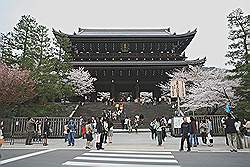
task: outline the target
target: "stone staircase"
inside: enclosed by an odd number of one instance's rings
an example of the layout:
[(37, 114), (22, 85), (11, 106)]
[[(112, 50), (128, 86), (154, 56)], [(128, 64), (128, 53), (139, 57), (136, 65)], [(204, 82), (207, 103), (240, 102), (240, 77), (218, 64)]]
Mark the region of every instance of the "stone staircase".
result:
[[(142, 105), (138, 103), (130, 102), (124, 102), (124, 111), (128, 117), (134, 118), (135, 115), (138, 115), (143, 114), (144, 118), (144, 125), (139, 127), (142, 128), (147, 128), (149, 123), (153, 118), (158, 117), (164, 116), (169, 117), (173, 115), (174, 113), (173, 108), (172, 110), (171, 105), (164, 103), (156, 104), (158, 105), (146, 104)], [(112, 111), (115, 110), (114, 106), (109, 106), (104, 103), (100, 102), (88, 102), (78, 108), (78, 109), (74, 116), (79, 116), (81, 115), (86, 118), (90, 118), (92, 116), (101, 116), (102, 112), (105, 108), (105, 110), (111, 109)], [(115, 122), (116, 126), (119, 126), (119, 122)]]

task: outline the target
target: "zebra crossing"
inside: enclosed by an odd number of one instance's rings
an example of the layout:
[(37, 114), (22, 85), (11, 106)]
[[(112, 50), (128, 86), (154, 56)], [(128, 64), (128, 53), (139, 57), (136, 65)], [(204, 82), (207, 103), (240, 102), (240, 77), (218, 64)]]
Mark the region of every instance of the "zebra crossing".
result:
[(114, 151), (110, 150), (106, 151), (102, 150), (103, 151), (96, 150), (92, 150), (89, 152), (87, 152), (81, 155), (76, 157), (72, 160), (66, 162), (61, 165), (68, 166), (78, 166), (99, 167), (180, 167), (179, 163), (178, 162), (172, 154), (171, 152), (151, 151), (118, 151), (114, 150)]

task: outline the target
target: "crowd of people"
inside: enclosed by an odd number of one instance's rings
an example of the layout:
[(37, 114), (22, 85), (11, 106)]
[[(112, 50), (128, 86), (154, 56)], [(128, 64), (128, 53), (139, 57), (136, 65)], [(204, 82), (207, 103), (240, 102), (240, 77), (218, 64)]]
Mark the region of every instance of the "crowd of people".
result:
[[(93, 141), (95, 138), (95, 146), (97, 150), (104, 149), (103, 147), (103, 143), (112, 143), (113, 131), (114, 125), (112, 119), (111, 119), (107, 117), (100, 116), (102, 117), (93, 117), (90, 119), (86, 120), (81, 117), (80, 119), (81, 135), (83, 139), (86, 139), (86, 144), (85, 148), (90, 150), (92, 146), (93, 148)], [(76, 124), (76, 123), (73, 118), (70, 118), (69, 122), (66, 123), (64, 127), (65, 142), (69, 141), (68, 142), (68, 146), (74, 146), (75, 144)]]
[[(119, 122), (120, 120), (121, 129), (127, 130), (130, 134), (134, 128), (137, 134), (138, 126), (144, 124), (144, 116), (141, 114), (137, 114), (133, 117), (128, 117), (124, 111), (120, 112), (123, 106), (115, 106), (115, 111), (107, 110), (109, 111), (103, 110), (102, 114), (99, 118), (93, 116), (89, 119), (85, 119), (81, 116), (77, 123), (74, 118), (71, 118), (65, 123), (63, 133), (65, 136), (64, 140), (68, 143), (68, 146), (75, 146), (75, 139), (76, 133), (78, 136), (81, 131), (80, 136), (84, 139), (86, 139), (85, 149), (90, 149), (95, 147), (97, 150), (104, 149), (103, 144), (106, 143), (112, 143), (112, 140), (114, 128), (114, 121)], [(184, 143), (186, 140), (187, 152), (191, 151), (191, 148), (200, 145), (206, 145), (212, 148), (214, 143), (213, 136), (213, 132), (216, 127), (214, 128), (209, 116), (207, 116), (202, 120), (197, 121), (194, 117), (183, 117), (183, 120), (180, 126), (180, 134), (181, 138), (180, 145), (180, 151), (184, 151)], [(245, 119), (240, 120), (229, 113), (224, 117), (222, 118), (221, 123), (223, 125), (225, 134), (225, 144), (229, 146), (231, 152), (237, 152), (238, 149), (246, 148), (248, 144), (244, 136), (249, 135), (250, 127), (250, 122)], [(32, 142), (39, 142), (46, 146), (48, 145), (48, 136), (52, 133), (51, 122), (47, 116), (43, 122), (39, 119), (35, 119), (30, 117), (26, 123), (26, 145), (32, 145)], [(172, 120), (164, 116), (153, 119), (148, 126), (151, 132), (151, 138), (157, 141), (160, 147), (166, 139), (167, 136), (172, 136)], [(3, 128), (3, 122), (0, 125), (0, 140), (3, 136), (2, 130)], [(121, 113), (116, 116), (117, 111)]]
[(242, 149), (245, 147), (247, 147), (247, 142), (245, 136), (248, 135), (249, 135), (247, 129), (250, 129), (250, 122), (245, 119), (241, 120), (239, 120), (236, 116), (235, 118), (232, 114), (228, 113), (226, 117), (224, 117), (221, 121), (224, 127), (225, 131), (226, 145), (228, 145), (230, 147), (230, 151), (233, 152), (237, 152), (238, 149)]
[[(142, 105), (147, 104), (147, 105), (151, 104), (152, 105), (156, 105), (162, 103), (166, 103), (171, 104), (171, 99), (168, 97), (163, 96), (158, 98), (154, 97), (155, 98), (148, 96), (143, 96), (133, 99), (134, 98), (130, 95), (126, 97), (122, 97), (119, 99), (117, 100), (121, 103), (126, 102), (133, 102), (138, 103)], [(114, 103), (116, 103), (114, 98), (110, 98), (104, 97), (99, 100), (100, 101), (101, 101), (107, 105), (109, 106), (113, 105), (117, 105)]]
[[(213, 129), (212, 122), (209, 117), (205, 117), (205, 119), (198, 122), (194, 117), (190, 117), (189, 121), (187, 117), (183, 117), (183, 122), (181, 123), (180, 134), (181, 138), (180, 147), (180, 151), (184, 151), (184, 143), (186, 140), (187, 146), (187, 151), (190, 152), (192, 147), (196, 147), (199, 145), (206, 145), (213, 148), (214, 139), (213, 138)], [(245, 120), (240, 121), (237, 117), (236, 119), (232, 114), (227, 114), (221, 121), (225, 131), (225, 136), (226, 140), (225, 144), (229, 146), (231, 152), (237, 152), (238, 149), (242, 149), (247, 147), (247, 142), (245, 136), (248, 132), (247, 131), (248, 128), (250, 131), (250, 122)], [(151, 131), (151, 135), (152, 139), (158, 139), (158, 145), (162, 145), (162, 144), (166, 137), (167, 131), (171, 125), (171, 119), (167, 120), (164, 116), (161, 118), (156, 118), (151, 121), (149, 127)], [(197, 137), (200, 136), (201, 140)]]
[[(29, 117), (27, 122), (26, 125), (26, 131), (27, 133), (25, 145), (32, 145), (32, 139), (34, 143), (35, 142), (42, 142), (42, 136), (43, 138), (43, 145), (46, 146), (48, 145), (48, 137), (49, 135), (52, 131), (50, 127), (50, 124), (47, 116), (44, 122), (43, 129), (42, 128), (42, 122), (40, 120)], [(43, 135), (42, 133), (43, 131)]]

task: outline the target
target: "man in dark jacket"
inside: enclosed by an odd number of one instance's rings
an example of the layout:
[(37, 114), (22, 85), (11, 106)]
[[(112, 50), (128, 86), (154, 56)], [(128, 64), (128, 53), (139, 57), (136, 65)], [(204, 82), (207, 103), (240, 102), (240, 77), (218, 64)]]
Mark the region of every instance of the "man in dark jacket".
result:
[(32, 143), (31, 143), (34, 132), (34, 126), (35, 122), (34, 119), (29, 117), (28, 120), (27, 124), (26, 125), (26, 133), (27, 131), (26, 143), (24, 144), (28, 145), (32, 145)]
[(191, 130), (191, 128), (190, 123), (187, 122), (187, 118), (185, 116), (183, 119), (184, 122), (181, 124), (181, 146), (180, 151), (183, 151), (183, 147), (185, 139), (187, 142), (187, 144), (188, 150), (186, 151), (190, 152), (191, 150), (190, 148), (189, 137)]
[(189, 142), (191, 147), (193, 144), (193, 147), (197, 147), (198, 143), (197, 132), (197, 124), (196, 120), (192, 117), (190, 117), (191, 123), (190, 121), (191, 130), (190, 137), (190, 141)]
[(50, 133), (50, 125), (48, 117), (46, 117), (46, 119), (44, 121), (44, 131), (43, 129), (44, 133), (44, 141), (43, 146), (47, 146), (48, 144), (48, 137)]
[(97, 134), (96, 132), (96, 146), (97, 150), (102, 149), (104, 149), (102, 146), (103, 141), (104, 137), (104, 130), (103, 121), (103, 117), (102, 119), (101, 117), (97, 119), (96, 130)]
[(226, 128), (225, 129), (229, 142), (230, 151), (233, 152), (237, 152), (237, 131), (235, 127), (235, 120), (230, 113), (227, 116), (229, 117), (225, 120), (225, 124)]

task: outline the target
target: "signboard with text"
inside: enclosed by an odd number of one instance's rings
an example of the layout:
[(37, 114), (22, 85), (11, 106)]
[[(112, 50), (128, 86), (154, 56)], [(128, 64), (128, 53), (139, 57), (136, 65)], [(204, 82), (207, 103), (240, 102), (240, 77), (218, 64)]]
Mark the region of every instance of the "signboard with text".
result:
[(172, 80), (171, 83), (171, 96), (172, 98), (181, 97), (185, 97), (186, 95), (185, 85), (184, 81), (180, 80)]

